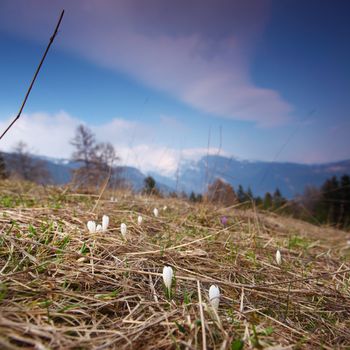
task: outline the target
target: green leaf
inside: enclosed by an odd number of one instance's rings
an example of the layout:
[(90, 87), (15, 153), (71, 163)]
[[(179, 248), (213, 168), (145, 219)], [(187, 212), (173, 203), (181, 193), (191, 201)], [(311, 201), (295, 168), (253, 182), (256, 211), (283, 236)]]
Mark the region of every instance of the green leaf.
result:
[(109, 293), (101, 294), (97, 294), (96, 293), (95, 298), (100, 299), (112, 299), (116, 297), (119, 293), (121, 291), (117, 290)]
[(234, 340), (231, 344), (231, 350), (242, 350), (244, 346), (244, 342), (240, 339), (238, 339)]
[(1, 301), (6, 297), (7, 293), (7, 286), (3, 283), (1, 283), (0, 286), (0, 301)]
[(176, 321), (175, 322), (175, 323), (180, 332), (185, 334), (186, 332), (186, 331), (185, 327), (181, 325)]
[(195, 320), (196, 327), (197, 325), (198, 327), (202, 325), (200, 324), (202, 324), (200, 319), (199, 319)]
[(189, 305), (191, 303), (192, 295), (193, 297), (193, 292), (189, 292), (189, 294), (185, 289), (184, 294), (184, 301), (185, 305)]
[(87, 252), (88, 254), (89, 248), (87, 246), (85, 242), (84, 242), (80, 250), (80, 254), (86, 255)]
[(255, 325), (252, 325), (253, 335), (253, 337), (251, 339), (252, 343), (256, 348), (261, 349), (262, 347), (262, 346), (259, 341), (258, 335), (258, 331), (257, 333)]
[(59, 314), (60, 313), (71, 310), (77, 308), (81, 308), (82, 306), (81, 304), (77, 303), (73, 304), (72, 304), (65, 306), (58, 310)]
[(28, 230), (30, 234), (29, 233), (29, 237), (33, 237), (36, 236), (37, 233), (35, 228), (30, 224), (29, 225)]
[(270, 326), (266, 328), (262, 331), (263, 334), (267, 336), (271, 335), (274, 331), (273, 327)]

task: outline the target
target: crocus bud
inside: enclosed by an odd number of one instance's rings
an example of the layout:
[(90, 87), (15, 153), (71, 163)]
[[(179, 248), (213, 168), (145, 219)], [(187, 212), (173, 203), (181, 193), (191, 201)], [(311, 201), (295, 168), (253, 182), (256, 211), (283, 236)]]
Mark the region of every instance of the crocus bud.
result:
[(279, 250), (277, 250), (276, 253), (276, 262), (279, 266), (280, 264), (281, 266), (282, 260), (281, 254)]
[(122, 223), (120, 227), (120, 230), (123, 237), (125, 238), (127, 233), (127, 227), (125, 223)]
[(95, 233), (96, 231), (96, 225), (95, 221), (89, 221), (88, 220), (87, 227), (90, 233)]
[(219, 287), (215, 285), (211, 285), (209, 289), (209, 300), (212, 307), (217, 310), (219, 305), (220, 299), (220, 292)]
[(103, 215), (102, 220), (102, 230), (103, 232), (107, 231), (109, 223), (109, 216), (105, 215)]
[(157, 208), (154, 208), (153, 213), (155, 217), (158, 217), (159, 212)]
[(102, 230), (102, 225), (100, 224), (99, 223), (96, 227), (96, 232), (101, 232)]
[(163, 211), (166, 211), (167, 210), (167, 206), (165, 204), (163, 207)]
[(169, 292), (171, 289), (172, 280), (173, 274), (173, 269), (169, 266), (164, 266), (163, 271), (163, 278), (164, 284), (166, 287)]
[(227, 225), (228, 221), (227, 217), (226, 216), (222, 216), (220, 220), (222, 225), (225, 226)]
[(140, 224), (141, 226), (143, 219), (141, 215), (140, 216), (139, 214), (137, 221), (139, 226)]

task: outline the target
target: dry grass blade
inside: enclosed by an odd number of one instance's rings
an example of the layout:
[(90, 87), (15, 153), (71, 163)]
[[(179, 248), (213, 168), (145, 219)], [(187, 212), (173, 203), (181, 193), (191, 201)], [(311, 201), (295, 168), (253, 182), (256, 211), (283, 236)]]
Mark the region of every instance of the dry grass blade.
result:
[[(328, 228), (317, 227), (291, 219), (259, 214), (250, 210), (216, 208), (208, 204), (190, 205), (182, 200), (137, 196), (127, 193), (117, 193), (118, 202), (109, 202), (110, 195), (107, 190), (99, 196), (85, 195), (55, 188), (43, 188), (25, 183), (2, 182), (0, 191), (0, 347), (6, 349), (206, 349), (230, 349), (244, 344), (245, 348), (270, 349), (347, 349), (350, 343), (349, 319), (350, 309), (350, 267), (349, 262), (350, 248), (346, 243), (346, 233)], [(176, 272), (176, 281), (171, 302), (165, 295), (162, 280), (162, 270), (165, 265), (172, 266)], [(221, 292), (220, 306), (216, 313), (206, 306), (203, 290), (208, 290), (211, 284), (217, 284)], [(110, 216), (109, 232), (89, 234), (86, 228), (87, 220), (100, 220), (104, 213)], [(128, 225), (128, 239), (124, 241), (118, 230), (122, 221)], [(165, 204), (169, 208), (156, 218), (151, 214), (154, 207), (162, 208)], [(277, 267), (275, 260), (276, 247), (281, 248), (283, 263)], [(230, 225), (223, 227), (219, 219), (222, 214), (228, 217)], [(141, 227), (136, 223), (139, 213), (144, 219)], [(95, 213), (90, 212), (98, 202)]]
[(200, 283), (197, 279), (198, 302), (200, 313), (201, 326), (202, 332), (202, 346), (203, 350), (206, 350), (207, 348), (206, 339), (206, 335), (205, 326), (206, 328), (205, 322), (203, 309), (201, 293), (200, 287)]

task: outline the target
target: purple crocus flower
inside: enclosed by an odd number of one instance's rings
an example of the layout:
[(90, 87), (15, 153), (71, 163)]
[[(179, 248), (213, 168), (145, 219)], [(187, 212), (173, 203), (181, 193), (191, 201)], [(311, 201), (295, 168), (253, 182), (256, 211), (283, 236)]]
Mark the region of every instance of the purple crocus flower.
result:
[(228, 221), (227, 217), (226, 216), (222, 216), (220, 220), (222, 225), (225, 226), (227, 225)]

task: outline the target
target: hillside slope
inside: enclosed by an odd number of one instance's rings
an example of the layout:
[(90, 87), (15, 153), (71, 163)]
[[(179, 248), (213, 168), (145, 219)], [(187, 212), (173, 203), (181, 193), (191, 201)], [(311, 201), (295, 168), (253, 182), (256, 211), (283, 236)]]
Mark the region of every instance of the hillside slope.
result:
[[(347, 349), (350, 343), (349, 319), (350, 307), (349, 278), (350, 274), (348, 234), (342, 231), (320, 228), (291, 219), (237, 208), (218, 208), (208, 204), (194, 206), (181, 200), (136, 196), (126, 193), (113, 193), (117, 202), (108, 201), (112, 193), (105, 193), (98, 201), (98, 196), (74, 193), (58, 188), (45, 188), (23, 183), (6, 182), (0, 183), (1, 232), (0, 249), (0, 348), (11, 349), (116, 349), (202, 349), (206, 345), (208, 349), (282, 349)], [(162, 269), (166, 264), (175, 270), (171, 300), (167, 298), (162, 281)], [(107, 232), (89, 233), (86, 227), (87, 220), (101, 221), (102, 214), (109, 214), (110, 224)], [(210, 306), (207, 290), (215, 283), (221, 291), (220, 304), (217, 311)], [(119, 227), (123, 221), (127, 226), (126, 240), (121, 236)], [(276, 265), (275, 258), (277, 248), (282, 252), (282, 265)], [(222, 215), (227, 215), (228, 222), (225, 227), (219, 222)], [(143, 225), (137, 225), (137, 215), (143, 215)], [(159, 217), (153, 217), (153, 207), (159, 208)]]

